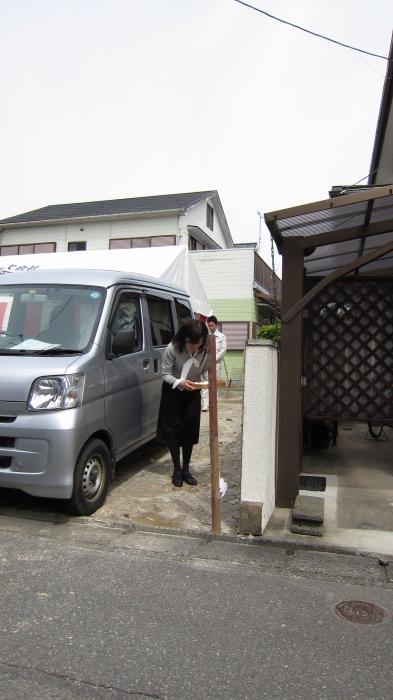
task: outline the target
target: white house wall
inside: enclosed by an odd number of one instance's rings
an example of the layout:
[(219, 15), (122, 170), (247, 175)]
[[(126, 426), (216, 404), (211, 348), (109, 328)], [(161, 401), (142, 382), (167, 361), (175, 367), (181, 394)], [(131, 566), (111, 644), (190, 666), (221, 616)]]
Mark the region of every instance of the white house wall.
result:
[[(0, 244), (4, 246), (7, 245), (20, 245), (38, 243), (45, 243), (61, 241), (61, 245), (63, 246), (67, 231), (67, 228), (65, 224), (58, 225), (40, 226), (32, 226), (20, 228), (10, 228), (4, 229), (0, 234)], [(81, 240), (79, 238), (75, 240)], [(61, 249), (64, 250), (62, 246)]]
[[(206, 201), (190, 208), (185, 215), (147, 215), (139, 217), (121, 218), (115, 220), (105, 219), (98, 221), (86, 219), (81, 219), (76, 222), (62, 222), (45, 225), (24, 226), (4, 228), (0, 235), (0, 246), (55, 242), (57, 252), (67, 251), (68, 242), (86, 241), (88, 250), (108, 249), (110, 239), (123, 238), (133, 238), (153, 236), (176, 236), (176, 241), (188, 246), (187, 226), (195, 226), (199, 228), (219, 247), (226, 247), (226, 241), (217, 212), (214, 213), (214, 231), (209, 230), (206, 225)], [(179, 241), (179, 224), (186, 234), (183, 239)], [(211, 206), (215, 207), (212, 200)]]
[(134, 238), (152, 236), (161, 236), (170, 235), (177, 236), (178, 232), (178, 216), (152, 217), (113, 221), (110, 224), (110, 238)]
[(254, 259), (255, 253), (253, 249), (237, 249), (192, 251), (192, 258), (207, 295), (209, 299), (253, 299)]
[(69, 242), (86, 241), (88, 250), (105, 250), (109, 248), (109, 241), (113, 238), (134, 238), (152, 236), (170, 235), (177, 236), (178, 216), (168, 216), (166, 217), (154, 217), (112, 221), (108, 220), (102, 221), (79, 221), (75, 223), (63, 223), (44, 225), (9, 228), (3, 230), (0, 235), (0, 245), (16, 245), (55, 242), (57, 252), (67, 251)]
[[(200, 203), (187, 210), (187, 226), (197, 226), (203, 231), (221, 248), (226, 248), (227, 244), (223, 231), (220, 224), (219, 217), (214, 205), (214, 200), (210, 200), (207, 202)], [(213, 231), (207, 228), (206, 221), (207, 203), (214, 208), (214, 216)]]

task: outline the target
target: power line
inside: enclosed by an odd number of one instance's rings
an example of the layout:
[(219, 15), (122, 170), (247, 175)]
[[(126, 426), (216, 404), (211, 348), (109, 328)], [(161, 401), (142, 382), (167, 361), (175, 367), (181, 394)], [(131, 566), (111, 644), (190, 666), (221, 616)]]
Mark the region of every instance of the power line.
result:
[[(340, 194), (344, 194), (354, 187), (355, 187), (359, 184), (365, 179), (369, 179), (371, 175), (373, 175), (383, 168), (384, 167), (389, 164), (393, 161), (393, 158), (390, 158), (378, 167), (371, 171), (367, 175), (351, 185), (352, 186), (348, 186), (341, 191)], [(370, 188), (374, 185), (369, 185)]]
[(282, 23), (298, 29), (304, 32), (325, 40), (329, 41), (333, 43), (352, 50), (375, 57), (383, 59), (391, 62), (393, 59), (389, 59), (388, 57), (357, 48), (312, 31), (300, 26), (290, 22), (277, 17), (263, 10), (251, 5), (247, 3), (242, 0), (236, 0), (234, 1), (267, 16), (273, 19)]

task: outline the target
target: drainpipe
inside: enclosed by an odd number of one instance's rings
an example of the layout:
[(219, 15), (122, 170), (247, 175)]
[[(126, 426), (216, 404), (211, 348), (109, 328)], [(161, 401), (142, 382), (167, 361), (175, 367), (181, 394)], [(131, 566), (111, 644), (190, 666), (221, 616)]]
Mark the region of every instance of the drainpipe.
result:
[(188, 246), (188, 236), (187, 219), (187, 215), (188, 214), (184, 213), (179, 215), (178, 220), (178, 245), (184, 245)]

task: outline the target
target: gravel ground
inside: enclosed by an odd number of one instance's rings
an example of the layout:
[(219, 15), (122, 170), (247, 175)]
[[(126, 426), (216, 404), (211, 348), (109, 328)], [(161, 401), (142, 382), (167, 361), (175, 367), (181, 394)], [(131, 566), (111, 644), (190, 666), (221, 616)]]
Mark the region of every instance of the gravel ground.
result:
[[(210, 446), (209, 413), (204, 411), (201, 415), (201, 431), (199, 444), (194, 447), (190, 470), (198, 480), (198, 486), (189, 486), (184, 484), (182, 488), (176, 488), (171, 484), (172, 464), (170, 455), (166, 448), (155, 442), (147, 444), (118, 463), (116, 477), (110, 487), (106, 502), (90, 519), (97, 522), (128, 522), (146, 526), (157, 526), (179, 530), (212, 531), (210, 473)], [(220, 475), (228, 483), (228, 490), (220, 502), (221, 518), (221, 529), (222, 533), (237, 534), (239, 515), (241, 464), (241, 446), (243, 393), (241, 387), (231, 387), (230, 391), (226, 388), (218, 390), (218, 428)]]

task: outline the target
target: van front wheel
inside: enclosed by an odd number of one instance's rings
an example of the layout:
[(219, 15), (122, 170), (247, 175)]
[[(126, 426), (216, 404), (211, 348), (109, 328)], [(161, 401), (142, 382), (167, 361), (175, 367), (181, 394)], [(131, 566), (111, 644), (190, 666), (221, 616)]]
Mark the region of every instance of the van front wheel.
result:
[(109, 451), (104, 442), (98, 439), (95, 439), (87, 443), (81, 452), (75, 466), (73, 482), (73, 490), (71, 498), (71, 509), (74, 514), (81, 515), (91, 515), (102, 506), (105, 500), (108, 488), (111, 464)]

